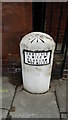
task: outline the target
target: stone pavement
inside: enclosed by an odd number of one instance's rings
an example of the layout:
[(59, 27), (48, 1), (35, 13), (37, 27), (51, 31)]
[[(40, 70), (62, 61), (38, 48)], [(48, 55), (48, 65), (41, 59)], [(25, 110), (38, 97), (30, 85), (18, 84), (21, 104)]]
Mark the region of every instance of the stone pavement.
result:
[[(58, 118), (56, 119), (61, 118), (59, 119), (64, 118), (68, 118), (68, 112), (67, 108), (68, 104), (66, 104), (67, 102), (67, 98), (66, 100), (67, 96), (66, 97), (67, 93), (66, 94), (67, 90), (66, 87), (68, 83), (68, 81), (64, 80), (60, 81), (61, 80), (55, 80), (51, 81), (51, 85), (50, 89), (47, 93), (43, 94), (31, 94), (27, 92), (24, 89), (23, 91), (23, 87), (22, 85), (18, 87), (15, 86), (10, 83), (10, 77), (3, 77), (2, 80), (2, 90), (0, 90), (0, 95), (2, 91), (2, 106), (0, 106), (0, 120), (3, 118), (8, 118), (6, 117), (10, 118), (11, 117), (11, 120), (12, 120), (12, 118), (52, 118), (53, 119)], [(1, 95), (0, 98), (1, 100)]]

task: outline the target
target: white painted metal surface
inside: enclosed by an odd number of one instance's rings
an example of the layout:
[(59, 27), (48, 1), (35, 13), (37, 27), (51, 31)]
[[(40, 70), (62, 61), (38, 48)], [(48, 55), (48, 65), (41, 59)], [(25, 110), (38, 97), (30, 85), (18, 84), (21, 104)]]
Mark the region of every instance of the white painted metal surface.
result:
[(53, 37), (51, 37), (48, 35), (44, 33), (38, 32), (34, 32), (30, 33), (23, 37), (20, 43), (20, 52), (21, 56), (22, 72), (23, 81), (24, 89), (25, 89), (30, 92), (33, 93), (43, 93), (49, 90), (51, 75), (52, 66), (53, 62), (53, 58), (55, 46), (55, 44), (52, 38)]

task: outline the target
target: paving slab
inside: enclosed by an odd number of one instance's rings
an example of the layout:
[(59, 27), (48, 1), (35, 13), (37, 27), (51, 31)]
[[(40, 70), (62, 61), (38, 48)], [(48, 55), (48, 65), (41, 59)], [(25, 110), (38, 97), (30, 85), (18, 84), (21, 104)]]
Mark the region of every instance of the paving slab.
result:
[(67, 120), (68, 118), (68, 114), (61, 114), (61, 118), (65, 118)]
[(3, 118), (6, 118), (8, 113), (8, 110), (4, 110), (0, 109), (0, 120)]
[(13, 106), (15, 106), (15, 112), (10, 112), (10, 114), (12, 117), (13, 118), (59, 118), (59, 113), (57, 105), (55, 100), (55, 96), (53, 92), (48, 92), (44, 94), (31, 94), (23, 90), (24, 91), (18, 92), (17, 91), (14, 101)]
[(0, 109), (0, 120), (2, 119), (2, 109)]
[(7, 77), (3, 77), (2, 80), (2, 108), (5, 108), (10, 109), (10, 108), (12, 101), (15, 91), (15, 86), (9, 83), (9, 78)]
[(54, 81), (55, 85), (56, 93), (59, 106), (60, 110), (60, 112), (67, 112), (66, 103), (67, 89), (66, 91), (67, 81), (63, 80), (62, 81), (56, 80)]

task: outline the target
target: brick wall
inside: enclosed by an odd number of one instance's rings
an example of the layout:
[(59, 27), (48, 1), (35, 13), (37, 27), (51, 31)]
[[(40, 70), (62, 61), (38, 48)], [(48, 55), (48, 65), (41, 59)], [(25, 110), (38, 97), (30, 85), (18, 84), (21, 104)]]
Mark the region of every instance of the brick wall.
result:
[[(22, 37), (26, 34), (32, 31), (32, 3), (28, 2), (30, 3), (16, 3), (18, 2), (14, 3), (15, 2), (11, 3), (9, 3), (5, 2), (7, 3), (2, 3), (2, 29), (3, 27), (2, 34), (3, 32), (2, 37), (2, 54), (3, 62), (7, 62), (8, 61), (12, 62), (13, 61), (18, 61), (18, 63), (20, 58), (19, 51), (19, 43)], [(51, 5), (53, 4), (53, 8), (52, 10), (53, 14), (52, 21), (51, 31), (51, 35), (54, 39), (55, 42), (56, 40), (57, 33), (59, 20), (61, 5), (62, 5), (61, 1), (60, 3), (56, 2), (58, 3), (52, 3), (48, 2), (47, 4), (46, 2), (46, 11), (45, 28), (45, 32), (48, 33), (49, 33), (50, 16), (51, 9)], [(61, 20), (60, 29), (59, 38), (59, 42), (63, 42), (62, 41), (64, 34), (66, 24), (66, 20), (68, 13), (67, 5), (68, 3), (63, 3), (63, 8)]]
[(15, 2), (11, 3), (9, 3), (5, 2), (7, 3), (2, 3), (2, 34), (3, 32), (2, 37), (2, 54), (3, 62), (10, 61), (10, 62), (13, 61), (18, 61), (20, 57), (18, 56), (20, 56), (19, 53), (19, 44), (22, 37), (26, 34), (32, 31), (32, 3), (27, 3), (21, 2), (23, 3), (16, 3), (18, 2), (14, 3)]

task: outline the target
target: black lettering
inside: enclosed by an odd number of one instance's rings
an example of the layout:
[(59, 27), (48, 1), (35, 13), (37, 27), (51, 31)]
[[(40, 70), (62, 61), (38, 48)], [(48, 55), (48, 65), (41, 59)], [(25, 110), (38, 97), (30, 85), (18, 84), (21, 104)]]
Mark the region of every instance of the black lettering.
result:
[(34, 56), (31, 57), (34, 58)]
[(43, 57), (46, 58), (46, 56)]

